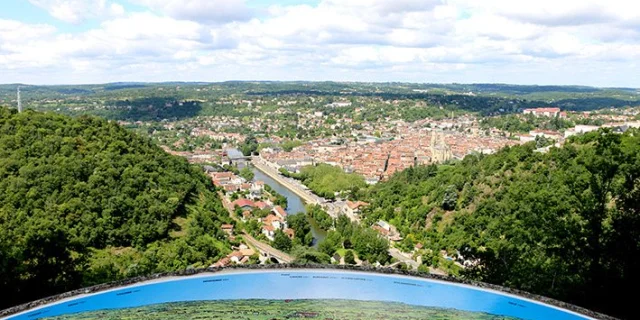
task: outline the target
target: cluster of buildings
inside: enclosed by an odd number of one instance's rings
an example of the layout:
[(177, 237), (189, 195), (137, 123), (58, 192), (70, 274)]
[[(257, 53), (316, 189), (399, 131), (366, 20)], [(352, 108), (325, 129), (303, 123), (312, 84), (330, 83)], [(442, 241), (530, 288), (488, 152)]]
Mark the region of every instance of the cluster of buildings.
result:
[[(295, 235), (295, 231), (288, 227), (286, 219), (287, 215), (286, 211), (280, 206), (271, 204), (268, 200), (255, 202), (251, 200), (242, 198), (235, 200), (232, 204), (234, 208), (238, 208), (242, 213), (241, 221), (246, 222), (252, 219), (256, 219), (261, 225), (261, 233), (269, 240), (274, 241), (275, 233), (279, 230), (283, 232), (291, 239), (293, 239)], [(254, 210), (270, 210), (268, 214), (264, 217), (256, 216), (253, 213)]]
[(640, 121), (632, 121), (630, 122), (610, 123), (604, 124), (600, 126), (590, 125), (576, 125), (575, 127), (565, 130), (564, 134), (564, 138), (567, 138), (571, 136), (599, 130), (601, 128), (609, 128), (615, 132), (620, 133), (624, 132), (630, 128), (640, 128)]
[(214, 263), (209, 267), (226, 267), (233, 264), (244, 264), (248, 263), (250, 259), (256, 252), (244, 244), (242, 244), (234, 249), (230, 254)]
[(170, 154), (182, 157), (187, 159), (191, 163), (200, 164), (211, 163), (215, 163), (219, 162), (222, 158), (222, 152), (218, 150), (214, 151), (195, 151), (191, 152), (185, 151), (175, 151), (166, 146), (161, 146), (164, 151)]
[(246, 196), (252, 199), (260, 199), (264, 190), (264, 181), (259, 181), (247, 182), (245, 179), (236, 175), (232, 172), (208, 172), (209, 177), (211, 178), (214, 185), (223, 189), (227, 195), (237, 192), (249, 193)]
[[(624, 132), (630, 128), (640, 128), (640, 121), (629, 121), (629, 115), (609, 115), (603, 116), (592, 114), (589, 111), (578, 114), (580, 118), (590, 118), (594, 119), (607, 120), (608, 122), (601, 125), (580, 125), (564, 130), (564, 132), (548, 130), (539, 130), (541, 129), (532, 130), (527, 134), (518, 136), (519, 140), (524, 143), (534, 141), (538, 136), (556, 141), (560, 145), (568, 137), (589, 132), (596, 131), (602, 128), (609, 128), (618, 133)], [(541, 117), (555, 117), (566, 118), (566, 112), (561, 112), (559, 108), (539, 108), (535, 109), (524, 109), (523, 114), (532, 114)]]
[(505, 146), (518, 144), (520, 142), (498, 136), (488, 136), (478, 129), (474, 131), (445, 130), (437, 128), (408, 127), (396, 127), (397, 132), (392, 139), (381, 139), (353, 140), (343, 144), (336, 144), (330, 139), (315, 140), (297, 148), (290, 152), (272, 149), (263, 149), (260, 155), (263, 159), (274, 164), (276, 168), (284, 168), (291, 172), (297, 172), (300, 168), (317, 163), (325, 163), (340, 167), (347, 172), (354, 172), (362, 175), (368, 183), (373, 184), (388, 178), (395, 173), (415, 165), (427, 164), (444, 162), (453, 159), (460, 159), (471, 153), (492, 153)]
[[(211, 177), (213, 184), (223, 189), (228, 202), (233, 194), (242, 196), (231, 203), (232, 209), (241, 211), (241, 221), (246, 222), (254, 219), (261, 223), (261, 233), (265, 235), (268, 239), (273, 241), (277, 230), (281, 230), (291, 238), (293, 238), (295, 234), (293, 229), (288, 228), (286, 220), (287, 213), (280, 205), (274, 205), (264, 192), (264, 182), (259, 180), (251, 182), (247, 182), (244, 178), (238, 176), (231, 172), (210, 172), (207, 174)], [(266, 216), (254, 215), (254, 210), (270, 211)]]
[(522, 113), (526, 115), (529, 114), (539, 117), (556, 117), (565, 118), (567, 117), (567, 113), (560, 110), (560, 108), (554, 107), (551, 107), (547, 108), (542, 108), (524, 109)]

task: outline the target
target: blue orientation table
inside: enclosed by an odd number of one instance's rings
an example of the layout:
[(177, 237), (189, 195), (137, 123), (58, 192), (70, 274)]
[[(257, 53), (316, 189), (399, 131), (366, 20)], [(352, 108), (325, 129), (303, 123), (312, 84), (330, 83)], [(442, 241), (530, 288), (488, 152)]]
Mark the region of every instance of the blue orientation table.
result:
[(262, 319), (258, 314), (264, 309), (264, 316), (275, 317), (287, 312), (288, 317), (327, 319), (326, 314), (333, 314), (335, 318), (365, 317), (371, 312), (390, 319), (403, 314), (404, 319), (426, 318), (437, 313), (447, 319), (477, 318), (482, 319), (592, 319), (583, 315), (539, 302), (497, 291), (461, 284), (416, 277), (341, 270), (286, 269), (268, 270), (230, 270), (213, 273), (203, 273), (191, 276), (169, 277), (90, 294), (79, 295), (13, 315), (6, 319), (31, 319), (52, 318), (65, 319), (120, 318), (133, 312), (154, 314), (159, 318), (178, 318), (176, 309), (186, 318), (194, 312), (213, 312), (217, 310), (223, 319), (228, 307)]

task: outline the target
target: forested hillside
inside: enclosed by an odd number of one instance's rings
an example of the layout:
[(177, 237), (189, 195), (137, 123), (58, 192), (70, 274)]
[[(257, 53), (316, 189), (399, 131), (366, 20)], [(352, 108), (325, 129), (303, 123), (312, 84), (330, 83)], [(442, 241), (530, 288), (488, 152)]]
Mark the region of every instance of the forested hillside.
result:
[(83, 286), (149, 273), (182, 269), (192, 266), (206, 266), (225, 253), (228, 247), (219, 226), (228, 219), (206, 176), (183, 159), (167, 154), (149, 141), (125, 130), (116, 124), (92, 117), (72, 118), (56, 114), (28, 111), (21, 113), (0, 107), (0, 231), (0, 286), (2, 290), (1, 308)]
[(547, 154), (535, 153), (533, 144), (508, 148), (489, 156), (468, 156), (458, 163), (412, 168), (398, 173), (387, 182), (378, 184), (363, 197), (373, 205), (364, 213), (369, 222), (384, 218), (399, 227), (405, 239), (402, 246), (413, 250), (413, 243), (421, 243), (435, 253), (446, 249), (452, 257), (458, 252), (467, 260), (477, 264), (462, 271), (462, 275), (475, 279), (521, 289), (571, 302), (610, 314), (630, 318), (637, 314), (637, 307), (631, 303), (640, 282), (640, 132), (631, 130), (622, 135), (601, 131), (572, 139), (562, 148), (554, 148)]

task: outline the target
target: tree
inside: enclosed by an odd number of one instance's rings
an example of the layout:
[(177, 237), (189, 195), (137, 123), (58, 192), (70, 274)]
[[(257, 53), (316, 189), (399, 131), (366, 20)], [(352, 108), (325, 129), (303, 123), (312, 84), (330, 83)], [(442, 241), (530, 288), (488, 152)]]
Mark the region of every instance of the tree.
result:
[(296, 257), (296, 259), (292, 262), (295, 264), (331, 264), (331, 259), (329, 255), (315, 251), (315, 250), (310, 249), (300, 252)]
[(536, 148), (542, 148), (550, 145), (553, 144), (553, 140), (547, 138), (543, 136), (536, 136), (535, 139)]
[(304, 214), (294, 214), (287, 216), (286, 220), (289, 227), (295, 230), (295, 237), (299, 239), (303, 245), (311, 245), (311, 242), (307, 239), (306, 235), (311, 233), (311, 226), (308, 221)]
[(328, 231), (327, 235), (323, 241), (318, 245), (318, 251), (319, 251), (328, 255), (333, 255), (341, 246), (342, 239), (341, 234), (335, 231)]
[(239, 173), (241, 177), (242, 177), (248, 181), (252, 181), (253, 180), (255, 175), (253, 171), (247, 166), (245, 166), (245, 167), (241, 169)]
[(250, 156), (257, 151), (259, 145), (257, 140), (255, 136), (251, 134), (246, 137), (244, 142), (238, 147), (240, 147), (240, 151), (246, 156)]
[(292, 245), (291, 239), (283, 232), (281, 230), (277, 230), (275, 233), (274, 237), (273, 246), (277, 249), (287, 252), (291, 249)]
[(444, 197), (442, 203), (442, 208), (445, 210), (454, 210), (456, 206), (457, 200), (458, 195), (457, 194), (456, 186), (454, 185), (450, 185), (446, 190), (444, 194)]
[(354, 255), (352, 251), (351, 250), (347, 250), (344, 257), (344, 260), (346, 264), (354, 264), (356, 263)]
[(306, 205), (307, 216), (314, 220), (321, 229), (325, 230), (329, 230), (333, 225), (333, 218), (327, 213), (318, 205)]
[(216, 195), (209, 179), (198, 167), (190, 165), (185, 159), (168, 154), (150, 141), (120, 127), (117, 123), (86, 116), (74, 118), (52, 113), (42, 113), (29, 110), (21, 113), (0, 107), (0, 229), (0, 284), (7, 294), (0, 308), (86, 286), (154, 272), (176, 271), (191, 266), (206, 266), (228, 252), (218, 249), (230, 246), (219, 227), (231, 219)]

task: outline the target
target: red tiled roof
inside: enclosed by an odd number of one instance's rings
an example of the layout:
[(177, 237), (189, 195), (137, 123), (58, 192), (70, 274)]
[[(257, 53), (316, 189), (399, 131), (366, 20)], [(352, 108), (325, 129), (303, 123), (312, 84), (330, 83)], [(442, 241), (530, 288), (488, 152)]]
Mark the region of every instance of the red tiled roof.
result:
[(279, 217), (273, 214), (269, 214), (268, 216), (263, 219), (263, 222), (270, 225), (275, 221), (283, 222), (281, 221), (283, 220)]
[(286, 217), (287, 215), (286, 211), (280, 206), (275, 206), (274, 209), (274, 211), (278, 214), (283, 217)]
[(230, 264), (231, 262), (230, 258), (226, 257), (224, 257), (216, 262), (216, 263), (211, 266), (214, 267), (224, 267)]
[(245, 206), (254, 207), (255, 205), (253, 201), (246, 199), (237, 199), (237, 200), (233, 202), (234, 206), (245, 207)]
[(387, 235), (389, 234), (389, 231), (377, 225), (374, 225), (372, 228), (377, 231), (381, 234), (386, 236)]
[(260, 209), (263, 209), (269, 206), (267, 203), (260, 201), (256, 201), (254, 205)]

